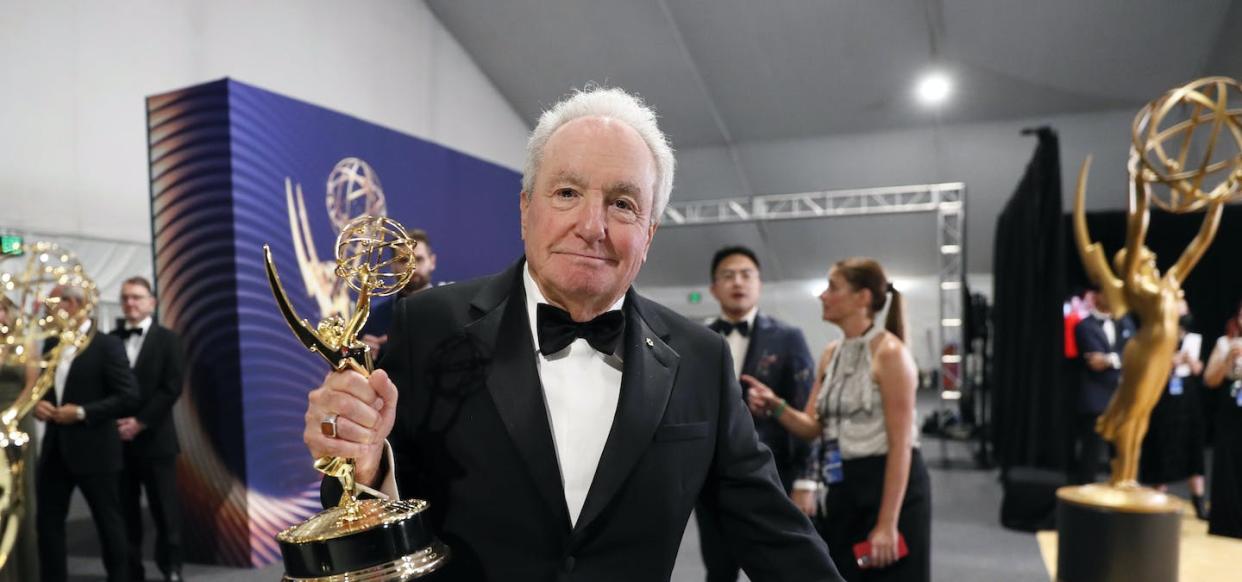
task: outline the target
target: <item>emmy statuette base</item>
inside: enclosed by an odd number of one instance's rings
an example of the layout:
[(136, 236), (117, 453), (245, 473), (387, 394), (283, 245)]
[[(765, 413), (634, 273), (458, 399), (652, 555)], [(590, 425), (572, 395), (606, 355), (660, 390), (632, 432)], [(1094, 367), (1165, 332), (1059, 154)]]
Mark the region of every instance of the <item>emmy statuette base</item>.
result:
[(292, 577), (287, 574), (282, 577), (282, 582), (403, 582), (422, 577), (435, 571), (445, 564), (450, 554), (449, 548), (437, 540), (424, 549), (396, 560), (345, 574), (302, 578)]
[(1176, 498), (1145, 488), (1116, 488), (1103, 483), (1082, 486), (1064, 487), (1057, 491), (1057, 517), (1058, 539), (1056, 581), (1061, 582), (1175, 582), (1178, 578), (1179, 540), (1181, 527), (1180, 506)]

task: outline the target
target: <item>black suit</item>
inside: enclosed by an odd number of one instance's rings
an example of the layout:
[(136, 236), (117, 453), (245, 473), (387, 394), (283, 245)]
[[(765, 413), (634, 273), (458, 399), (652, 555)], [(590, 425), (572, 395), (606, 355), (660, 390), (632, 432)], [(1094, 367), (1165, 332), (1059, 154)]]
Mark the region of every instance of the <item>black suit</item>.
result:
[[(67, 577), (65, 531), (65, 523), (73, 488), (80, 487), (89, 506), (97, 528), (109, 580), (128, 582), (124, 525), (118, 505), (117, 482), (122, 463), (122, 448), (115, 420), (130, 414), (137, 406), (137, 390), (121, 340), (101, 333), (95, 336), (88, 346), (74, 357), (66, 378), (60, 404), (72, 403), (82, 406), (86, 413), (86, 421), (65, 425), (48, 422), (43, 441), (38, 469), (37, 522), (42, 579), (46, 582), (64, 581)], [(49, 390), (44, 399), (56, 405), (55, 389)]]
[[(801, 330), (759, 312), (755, 316), (741, 370), (742, 374), (750, 375), (771, 388), (776, 395), (786, 400), (790, 408), (802, 411), (809, 396), (814, 372), (814, 363)], [(790, 492), (794, 480), (805, 472), (809, 445), (789, 432), (774, 418), (754, 417), (756, 431), (760, 439), (772, 452), (779, 477), (786, 492)], [(738, 565), (736, 560), (720, 534), (716, 518), (707, 507), (697, 507), (696, 514), (708, 582), (737, 580)], [(720, 332), (719, 320), (710, 327)]]
[(1082, 372), (1080, 378), (1080, 390), (1077, 401), (1077, 433), (1078, 449), (1073, 478), (1078, 483), (1093, 483), (1103, 467), (1101, 459), (1106, 451), (1106, 444), (1095, 430), (1095, 421), (1107, 406), (1120, 381), (1121, 369), (1109, 368), (1099, 371), (1090, 370), (1085, 357), (1090, 353), (1115, 354), (1119, 358), (1126, 344), (1134, 333), (1134, 325), (1129, 318), (1113, 319), (1114, 339), (1110, 342), (1103, 326), (1103, 321), (1091, 314), (1075, 326), (1075, 338), (1082, 361)]
[[(440, 576), (446, 580), (668, 580), (691, 509), (700, 500), (717, 511), (726, 536), (753, 580), (840, 580), (822, 541), (782, 490), (769, 451), (758, 442), (733, 371), (728, 349), (720, 336), (630, 291), (626, 299), (623, 376), (615, 418), (578, 521), (571, 525), (530, 333), (519, 263), (499, 275), (422, 292), (398, 303), (387, 357), (381, 362), (400, 391), (397, 421), (389, 440), (396, 460), (396, 480), (402, 496), (430, 500), (429, 516), (453, 551), (453, 559)], [(334, 505), (340, 493), (335, 480), (325, 480), (324, 501)]]
[[(181, 569), (181, 536), (175, 465), (179, 447), (172, 409), (182, 391), (184, 363), (179, 338), (170, 330), (153, 321), (141, 340), (141, 346), (132, 368), (139, 388), (141, 403), (133, 417), (145, 427), (132, 441), (124, 443), (125, 468), (122, 474), (120, 498), (128, 532), (130, 570), (136, 580), (143, 577), (142, 553), (143, 523), (139, 498), (145, 489), (156, 532), (155, 560), (164, 574)], [(124, 337), (119, 327), (112, 334)]]

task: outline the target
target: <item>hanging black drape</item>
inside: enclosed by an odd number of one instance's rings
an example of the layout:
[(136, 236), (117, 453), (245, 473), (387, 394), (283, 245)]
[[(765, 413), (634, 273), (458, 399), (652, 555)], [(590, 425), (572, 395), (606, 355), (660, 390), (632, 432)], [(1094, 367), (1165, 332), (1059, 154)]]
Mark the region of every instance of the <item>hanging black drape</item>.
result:
[(1065, 262), (1059, 146), (1056, 132), (1044, 127), (1036, 131), (1039, 142), (1019, 184), (998, 219), (994, 241), (994, 284), (993, 435), (997, 459), (1003, 468), (1020, 465), (1064, 469), (1069, 431), (1065, 413), (1068, 396), (1064, 381), (1062, 304), (1065, 293)]

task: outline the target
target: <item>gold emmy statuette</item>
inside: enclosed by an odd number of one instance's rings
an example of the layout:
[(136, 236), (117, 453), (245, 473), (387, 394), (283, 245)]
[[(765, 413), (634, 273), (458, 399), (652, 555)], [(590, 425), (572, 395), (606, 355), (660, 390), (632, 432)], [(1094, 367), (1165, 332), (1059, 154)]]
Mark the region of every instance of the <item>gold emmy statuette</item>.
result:
[[(1105, 295), (1115, 317), (1134, 313), (1141, 326), (1123, 350), (1121, 382), (1096, 425), (1096, 431), (1116, 447), (1109, 483), (1062, 488), (1058, 491), (1059, 579), (1069, 582), (1100, 579), (1085, 573), (1101, 571), (1100, 560), (1117, 559), (1112, 565), (1130, 572), (1117, 580), (1176, 580), (1180, 503), (1174, 497), (1137, 485), (1139, 458), (1150, 415), (1167, 385), (1179, 336), (1179, 301), (1183, 296), (1181, 285), (1214, 240), (1225, 203), (1238, 199), (1242, 181), (1242, 86), (1233, 79), (1209, 76), (1169, 91), (1143, 108), (1133, 122), (1129, 166), (1129, 207), (1125, 247), (1116, 254), (1111, 269), (1100, 244), (1089, 240), (1084, 205), (1090, 157), (1083, 163), (1078, 180), (1073, 218), (1075, 241), (1087, 274)], [(1151, 205), (1172, 213), (1206, 212), (1200, 230), (1175, 263), (1163, 274), (1157, 269), (1155, 254), (1145, 245)], [(1111, 539), (1113, 546), (1128, 550), (1124, 556), (1112, 556), (1100, 546), (1100, 535)]]
[[(11, 405), (0, 413), (0, 507), (0, 569), (4, 566), (17, 538), (28, 501), (23, 483), (29, 470), (24, 457), (32, 437), (19, 429), (19, 424), (54, 385), (55, 372), (63, 351), (71, 348), (79, 352), (87, 347), (96, 332), (95, 324), (83, 329), (98, 304), (98, 290), (73, 253), (53, 243), (34, 242), (23, 244), (21, 254), (5, 258), (0, 264), (0, 365), (26, 369), (27, 384)], [(56, 344), (44, 353), (43, 347), (46, 340), (55, 340)]]
[[(324, 458), (316, 459), (315, 469), (340, 481), (344, 491), (339, 504), (285, 530), (277, 536), (286, 568), (284, 580), (325, 582), (406, 580), (420, 577), (439, 569), (449, 559), (449, 548), (437, 539), (424, 515), (428, 503), (421, 500), (357, 499), (353, 459)], [(308, 349), (323, 356), (335, 370), (352, 369), (368, 377), (372, 369), (369, 347), (356, 339), (368, 316), (371, 296), (393, 295), (407, 283), (413, 271), (413, 241), (408, 238), (401, 224), (382, 216), (361, 216), (344, 225), (336, 241), (336, 276), (358, 294), (352, 316), (330, 315), (314, 327), (295, 313), (277, 274), (269, 246), (264, 246), (267, 275), (278, 306), (295, 335)]]

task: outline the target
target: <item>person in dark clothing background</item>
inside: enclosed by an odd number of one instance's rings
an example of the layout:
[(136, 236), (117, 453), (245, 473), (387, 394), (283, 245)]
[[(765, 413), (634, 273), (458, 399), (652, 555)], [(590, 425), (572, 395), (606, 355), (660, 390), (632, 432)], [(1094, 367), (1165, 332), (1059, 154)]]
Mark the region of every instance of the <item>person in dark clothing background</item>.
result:
[[(131, 415), (138, 405), (138, 392), (121, 339), (97, 332), (86, 348), (79, 352), (73, 345), (64, 347), (56, 370), (54, 387), (34, 409), (34, 417), (47, 423), (35, 480), (38, 484), (37, 515), (40, 568), (43, 582), (66, 582), (67, 576), (66, 519), (73, 490), (80, 487), (96, 525), (109, 582), (130, 582), (124, 522), (119, 507), (117, 490), (123, 450), (115, 419)], [(80, 288), (61, 286), (50, 294), (52, 309), (61, 309), (72, 319), (83, 309), (85, 297)], [(88, 319), (80, 323), (79, 332), (87, 334), (96, 323)], [(55, 344), (50, 341), (44, 350), (52, 350)]]
[[(814, 363), (801, 330), (760, 312), (758, 306), (762, 286), (760, 262), (752, 249), (732, 245), (716, 251), (711, 264), (711, 292), (720, 304), (721, 314), (709, 327), (724, 337), (730, 348), (735, 371), (742, 383), (743, 393), (751, 382), (761, 382), (798, 409), (805, 406), (811, 387)], [(793, 482), (805, 469), (809, 445), (786, 431), (777, 420), (763, 414), (753, 415), (759, 439), (772, 451), (778, 474), (787, 493), (791, 490)], [(735, 581), (740, 569), (720, 533), (716, 517), (707, 506), (699, 505), (695, 513), (700, 535), (701, 548), (709, 582)]]
[(119, 419), (117, 425), (123, 444), (125, 464), (121, 480), (121, 504), (128, 532), (130, 572), (136, 580), (144, 580), (143, 551), (143, 524), (140, 501), (144, 489), (156, 531), (155, 560), (166, 582), (178, 582), (182, 579), (181, 570), (182, 555), (180, 514), (176, 483), (176, 459), (180, 450), (172, 410), (182, 391), (184, 361), (179, 339), (173, 331), (154, 321), (155, 300), (150, 282), (141, 277), (133, 277), (123, 282), (120, 297), (124, 318), (112, 333), (124, 342), (127, 356), (138, 384), (141, 404), (134, 415)]
[(1220, 399), (1216, 414), (1210, 493), (1209, 534), (1242, 538), (1242, 302), (1237, 309), (1225, 326), (1225, 334), (1219, 338), (1212, 352), (1204, 373), (1204, 384), (1215, 391)]
[(1085, 296), (1091, 314), (1075, 326), (1075, 337), (1082, 364), (1075, 431), (1076, 451), (1073, 473), (1073, 481), (1079, 484), (1094, 483), (1106, 465), (1107, 444), (1095, 430), (1096, 420), (1107, 406), (1120, 381), (1121, 373), (1121, 354), (1126, 344), (1134, 334), (1134, 323), (1128, 318), (1114, 319), (1105, 294), (1096, 289), (1088, 289)]

